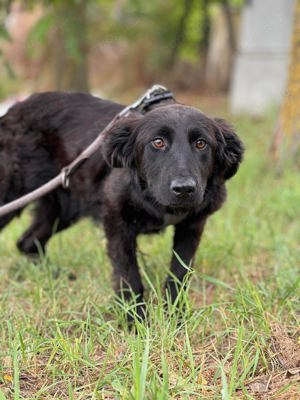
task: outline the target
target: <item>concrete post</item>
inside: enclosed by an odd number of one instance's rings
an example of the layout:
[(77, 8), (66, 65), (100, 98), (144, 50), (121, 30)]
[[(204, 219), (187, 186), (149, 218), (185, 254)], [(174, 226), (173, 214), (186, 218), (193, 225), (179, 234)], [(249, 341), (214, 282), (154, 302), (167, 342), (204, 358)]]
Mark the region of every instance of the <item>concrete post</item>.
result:
[(294, 4), (294, 0), (249, 0), (246, 5), (242, 13), (240, 37), (240, 41), (233, 71), (232, 83), (230, 90), (230, 110), (234, 113), (249, 113), (255, 115), (260, 115), (269, 107), (273, 104), (279, 104), (281, 100), (285, 86), (287, 71), (290, 40), (293, 18)]

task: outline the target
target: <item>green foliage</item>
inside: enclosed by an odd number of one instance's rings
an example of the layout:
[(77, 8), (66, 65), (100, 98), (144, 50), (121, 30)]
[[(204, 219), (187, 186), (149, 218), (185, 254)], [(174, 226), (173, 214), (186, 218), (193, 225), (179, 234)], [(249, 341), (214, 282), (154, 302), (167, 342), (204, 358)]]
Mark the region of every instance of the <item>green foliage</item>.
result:
[[(135, 37), (151, 37), (155, 54), (151, 52), (150, 57), (155, 57), (159, 64), (162, 65), (169, 59), (180, 20), (184, 11), (184, 1), (177, 1), (167, 0), (163, 2), (156, 0), (150, 2), (146, 2), (142, 0), (128, 0), (124, 5), (122, 10), (123, 16), (123, 30), (122, 34), (125, 35), (129, 34), (131, 39)], [(201, 27), (204, 22), (203, 8), (205, 0), (196, 1), (192, 1), (191, 11), (188, 17), (183, 41), (180, 47), (180, 57), (191, 61), (198, 62), (199, 58), (199, 45), (202, 39), (202, 32)], [(230, 0), (228, 3), (234, 7), (241, 7), (245, 0)], [(209, 6), (216, 4), (223, 4), (224, 0), (207, 0)]]
[(78, 23), (72, 14), (73, 5), (69, 2), (59, 1), (52, 1), (45, 1), (45, 5), (48, 5), (44, 13), (31, 30), (28, 37), (28, 46), (33, 55), (34, 52), (39, 53), (40, 49), (35, 47), (36, 44), (44, 45), (49, 40), (49, 36), (55, 29), (59, 29), (66, 44), (66, 49), (69, 56), (75, 59), (83, 56), (79, 48), (78, 36), (75, 31), (79, 29)]
[(47, 42), (50, 30), (55, 26), (57, 22), (55, 16), (53, 12), (48, 12), (39, 19), (33, 27), (29, 33), (27, 39), (27, 43), (29, 50), (33, 57), (38, 55), (40, 52), (40, 48), (36, 47), (36, 43), (44, 45)]
[[(10, 41), (11, 39), (10, 35), (5, 25), (6, 10), (3, 8), (4, 9), (0, 9), (0, 74), (2, 70), (2, 75), (5, 79), (6, 80), (14, 80), (15, 78), (15, 74), (12, 67), (8, 61), (6, 57), (5, 52), (1, 49), (2, 45)], [(3, 81), (5, 80), (3, 79), (4, 80), (0, 82), (0, 97), (4, 96), (6, 93), (6, 86)]]
[[(149, 38), (152, 44), (148, 48), (148, 55), (146, 50), (146, 56), (149, 56), (150, 62), (158, 66), (163, 66), (168, 60), (170, 56), (177, 30), (179, 21), (183, 12), (183, 1), (179, 2), (175, 2), (171, 0), (167, 0), (163, 2), (156, 0), (146, 3), (140, 0), (132, 0), (127, 2), (122, 11), (124, 20), (122, 36), (128, 36), (134, 41), (134, 36), (137, 40), (141, 38)], [(183, 45), (183, 52), (193, 56), (198, 53), (197, 44), (199, 40), (199, 20), (200, 20), (198, 7), (193, 7), (191, 14), (188, 19), (188, 27), (185, 35), (185, 39)]]
[[(199, 61), (201, 49), (201, 45), (208, 34), (202, 30), (204, 23), (209, 23), (204, 12), (204, 4), (212, 5), (225, 3), (224, 0), (189, 0), (175, 1), (171, 0), (146, 2), (142, 0), (115, 1), (103, 0), (28, 0), (22, 4), (29, 10), (33, 10), (36, 6), (43, 7), (44, 13), (34, 26), (28, 37), (28, 54), (35, 57), (45, 58), (45, 53), (49, 57), (54, 79), (50, 84), (59, 86), (63, 89), (81, 76), (86, 75), (82, 81), (87, 82), (87, 63), (84, 69), (84, 63), (90, 50), (99, 43), (107, 42), (125, 42), (129, 43), (128, 59), (133, 71), (132, 75), (137, 77), (141, 70), (145, 78), (151, 81), (179, 60), (186, 60), (197, 65)], [(0, 12), (0, 42), (9, 40), (9, 36), (4, 24), (6, 13), (3, 8)], [(11, 67), (0, 51), (0, 64), (9, 78), (15, 78)], [(241, 6), (243, 0), (232, 0), (228, 2), (236, 7)], [(182, 23), (187, 2), (190, 6), (183, 27)], [(61, 50), (55, 51), (55, 44), (58, 40)], [(135, 64), (137, 64), (140, 71), (135, 71)], [(80, 87), (80, 82), (76, 82)]]
[[(90, 44), (100, 41), (128, 40), (133, 46), (138, 43), (144, 42), (143, 52), (145, 57), (149, 59), (150, 66), (161, 67), (167, 63), (170, 57), (178, 28), (184, 9), (184, 1), (177, 1), (167, 0), (162, 2), (158, 0), (147, 2), (143, 0), (129, 0), (125, 2), (120, 2), (85, 0), (86, 17), (89, 22), (88, 38)], [(67, 50), (72, 57), (79, 57), (80, 53), (74, 29), (78, 29), (78, 23), (72, 19), (71, 9), (81, 1), (53, 0), (43, 0), (48, 12), (37, 24), (33, 29), (30, 36), (31, 40), (45, 41), (47, 37), (47, 32), (55, 27), (60, 26), (68, 43)], [(180, 46), (179, 57), (197, 62), (199, 58), (199, 44), (202, 40), (201, 26), (203, 22), (203, 1), (192, 1), (191, 11), (188, 17), (183, 40)], [(229, 2), (234, 6), (239, 8), (244, 0), (233, 0)], [(221, 4), (223, 0), (208, 0), (209, 4)], [(31, 1), (30, 5), (42, 3), (35, 1)]]
[(11, 38), (6, 28), (2, 22), (2, 25), (0, 25), (0, 39), (9, 40), (11, 40)]

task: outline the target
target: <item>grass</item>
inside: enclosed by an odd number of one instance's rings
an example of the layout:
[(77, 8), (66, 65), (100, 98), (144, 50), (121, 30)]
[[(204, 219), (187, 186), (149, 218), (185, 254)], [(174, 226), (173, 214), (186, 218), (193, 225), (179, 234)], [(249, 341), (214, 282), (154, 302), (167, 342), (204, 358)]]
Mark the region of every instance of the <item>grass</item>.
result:
[(209, 220), (195, 263), (195, 270), (191, 275), (188, 293), (183, 293), (181, 301), (187, 306), (180, 320), (169, 303), (168, 317), (165, 312), (165, 300), (161, 288), (168, 269), (172, 239), (172, 228), (163, 234), (139, 238), (139, 256), (142, 275), (145, 283), (149, 317), (147, 325), (136, 322), (136, 332), (127, 331), (124, 309), (129, 305), (118, 306), (111, 287), (111, 270), (105, 251), (105, 239), (102, 231), (86, 220), (50, 240), (48, 258), (36, 266), (16, 252), (15, 242), (28, 223), (29, 213), (25, 214), (0, 234), (0, 399), (203, 399), (300, 399), (300, 333), (299, 329), (300, 295), (300, 231), (299, 227), (300, 201), (299, 171), (291, 166), (278, 173), (268, 156), (268, 148), (275, 118), (269, 116), (262, 120), (236, 119), (235, 125), (247, 148), (246, 156), (239, 172), (228, 184), (229, 195), (226, 205)]

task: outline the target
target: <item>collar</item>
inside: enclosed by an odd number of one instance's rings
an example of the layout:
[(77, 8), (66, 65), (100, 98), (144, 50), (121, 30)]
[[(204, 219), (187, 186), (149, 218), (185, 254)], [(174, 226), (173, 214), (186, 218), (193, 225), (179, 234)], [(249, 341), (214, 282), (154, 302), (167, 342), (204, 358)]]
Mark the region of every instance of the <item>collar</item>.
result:
[(153, 86), (153, 90), (149, 95), (149, 96), (145, 98), (141, 105), (141, 109), (139, 110), (142, 114), (143, 113), (147, 112), (153, 105), (157, 105), (159, 103), (167, 100), (171, 100), (175, 101), (175, 99), (173, 93), (162, 86), (156, 85), (157, 87)]
[(125, 116), (126, 117), (132, 112), (139, 112), (144, 115), (151, 107), (163, 101), (172, 100), (176, 103), (173, 93), (163, 86), (161, 85), (155, 85), (143, 94), (137, 101), (130, 105), (125, 108), (119, 113), (118, 118)]

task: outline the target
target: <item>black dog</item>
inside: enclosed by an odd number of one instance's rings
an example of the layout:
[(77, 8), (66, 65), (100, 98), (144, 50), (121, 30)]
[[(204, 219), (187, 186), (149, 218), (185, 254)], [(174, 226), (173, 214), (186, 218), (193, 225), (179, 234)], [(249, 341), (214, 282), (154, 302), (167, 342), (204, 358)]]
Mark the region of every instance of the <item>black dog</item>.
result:
[[(39, 249), (44, 249), (55, 228), (56, 232), (63, 230), (85, 215), (102, 222), (107, 237), (108, 251), (114, 270), (116, 289), (127, 298), (131, 297), (129, 288), (140, 301), (143, 295), (143, 288), (136, 258), (136, 239), (138, 234), (158, 232), (168, 225), (175, 225), (174, 244), (174, 253), (171, 264), (171, 273), (166, 282), (172, 301), (176, 299), (178, 292), (178, 282), (182, 282), (187, 270), (178, 260), (177, 254), (188, 266), (193, 259), (208, 216), (220, 208), (226, 197), (225, 181), (235, 175), (242, 158), (243, 146), (231, 127), (223, 120), (209, 118), (194, 108), (168, 101), (157, 105), (144, 115), (138, 113), (119, 122), (107, 135), (103, 145), (71, 178), (70, 189), (60, 188), (40, 199), (37, 203), (32, 224), (17, 243), (19, 250), (30, 255), (38, 254)], [(124, 106), (84, 94), (55, 92), (34, 95), (11, 108), (5, 116), (0, 119), (0, 205), (5, 204), (37, 188), (59, 173), (60, 169), (71, 162), (97, 135)], [(19, 211), (0, 218), (0, 229), (4, 227)]]

